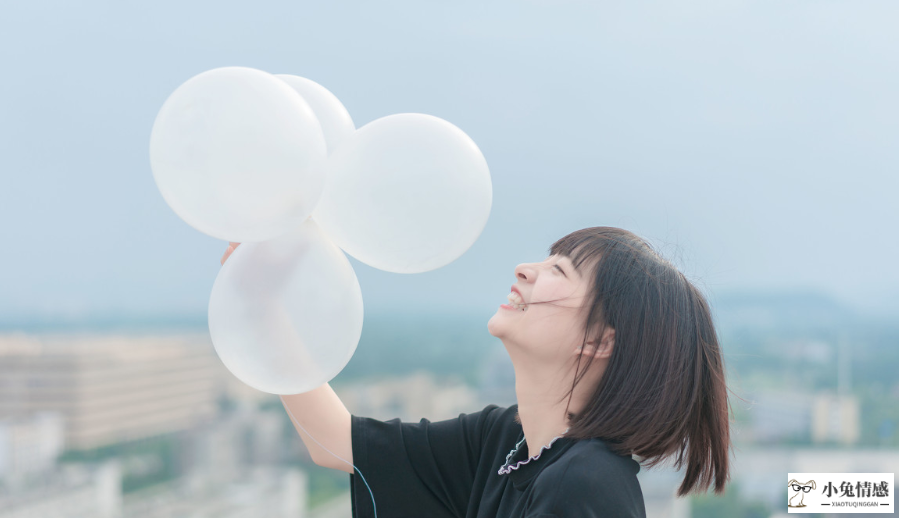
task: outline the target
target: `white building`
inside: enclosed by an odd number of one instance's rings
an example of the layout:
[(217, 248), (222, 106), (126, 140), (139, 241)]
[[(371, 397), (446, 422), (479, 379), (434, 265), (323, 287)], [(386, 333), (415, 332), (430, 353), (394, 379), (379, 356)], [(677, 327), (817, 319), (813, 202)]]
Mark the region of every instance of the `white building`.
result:
[(63, 450), (64, 444), (64, 422), (62, 414), (55, 412), (41, 412), (27, 416), (0, 418), (0, 478), (10, 483), (52, 471), (55, 467), (56, 460)]
[(859, 439), (861, 434), (860, 423), (860, 405), (857, 397), (851, 396), (840, 396), (832, 394), (821, 393), (816, 396), (813, 407), (811, 436), (813, 443), (827, 443), (832, 442), (847, 445), (855, 444)]
[(216, 398), (226, 371), (217, 357), (207, 335), (165, 337), (115, 336), (56, 337), (16, 334), (0, 336), (0, 416), (26, 416), (45, 411), (54, 411), (63, 414), (66, 429), (65, 442), (66, 449), (88, 449), (188, 429), (210, 419), (217, 411)]
[(69, 465), (51, 475), (29, 481), (28, 485), (6, 488), (0, 494), (0, 518), (79, 518), (83, 517), (100, 518), (122, 518), (121, 470), (116, 460), (99, 465)]

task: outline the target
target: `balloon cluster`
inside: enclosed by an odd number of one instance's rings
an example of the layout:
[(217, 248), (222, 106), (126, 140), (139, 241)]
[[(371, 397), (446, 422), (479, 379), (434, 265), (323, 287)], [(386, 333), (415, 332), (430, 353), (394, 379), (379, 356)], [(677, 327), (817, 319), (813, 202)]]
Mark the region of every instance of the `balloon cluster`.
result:
[(486, 161), (473, 141), (457, 127), (435, 116), (411, 113), (386, 116), (356, 129), (347, 110), (331, 92), (311, 80), (291, 75), (273, 75), (252, 68), (228, 67), (203, 72), (178, 87), (163, 104), (154, 124), (149, 145), (153, 177), (166, 202), (187, 224), (215, 238), (243, 243), (224, 264), (215, 281), (209, 301), (209, 330), (215, 349), (225, 366), (239, 379), (255, 389), (274, 394), (294, 394), (311, 390), (335, 377), (351, 359), (361, 335), (363, 311), (361, 291), (354, 270), (343, 252), (375, 268), (398, 273), (419, 273), (439, 268), (458, 258), (474, 243), (486, 224), (492, 201), (492, 186)]

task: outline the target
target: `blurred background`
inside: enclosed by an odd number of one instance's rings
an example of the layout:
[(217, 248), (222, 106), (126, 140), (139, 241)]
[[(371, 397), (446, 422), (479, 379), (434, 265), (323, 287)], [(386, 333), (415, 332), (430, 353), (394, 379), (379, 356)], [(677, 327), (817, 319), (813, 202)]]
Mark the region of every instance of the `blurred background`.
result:
[(362, 339), (350, 364), (331, 382), (352, 413), (385, 419), (445, 419), (495, 404), (514, 404), (513, 372), (502, 344), (487, 332), (486, 322), (505, 300), (517, 263), (543, 260), (552, 241), (584, 226), (618, 226), (644, 236), (708, 295), (722, 340), (734, 414), (734, 475), (727, 494), (673, 498), (681, 475), (668, 466), (640, 472), (649, 517), (764, 517), (786, 515), (787, 472), (898, 472), (899, 458), (899, 251), (897, 189), (899, 185), (899, 4), (889, 2), (699, 0), (611, 2), (542, 1), (450, 2), (134, 2), (0, 2), (0, 244), (0, 518), (33, 516), (160, 517), (350, 517), (348, 475), (314, 466), (276, 396), (256, 392), (232, 377), (214, 353), (205, 320), (208, 299), (226, 243), (201, 234), (176, 217), (157, 190), (148, 162), (149, 135), (157, 112), (173, 89), (200, 72), (223, 66), (245, 66), (306, 77), (324, 85), (345, 104), (358, 127), (390, 113), (421, 112), (447, 119), (475, 139), (491, 169), (495, 201), (484, 233), (465, 255), (438, 271), (406, 276), (376, 270), (350, 258), (361, 284), (366, 310)]

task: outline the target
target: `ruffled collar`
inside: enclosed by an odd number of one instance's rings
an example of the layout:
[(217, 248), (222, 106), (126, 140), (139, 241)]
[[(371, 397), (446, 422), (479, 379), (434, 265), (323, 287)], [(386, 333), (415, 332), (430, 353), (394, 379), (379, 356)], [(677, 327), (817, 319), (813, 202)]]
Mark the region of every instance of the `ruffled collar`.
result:
[(524, 437), (516, 444), (514, 449), (510, 451), (506, 458), (505, 463), (499, 469), (497, 473), (501, 475), (507, 474), (514, 470), (518, 470), (520, 467), (538, 459), (542, 455), (544, 451), (550, 449), (555, 442), (563, 437), (571, 428), (567, 428), (561, 435), (555, 437), (547, 444), (541, 447), (539, 451), (534, 455), (526, 459), (510, 464), (513, 459), (519, 452), (522, 446), (527, 441)]

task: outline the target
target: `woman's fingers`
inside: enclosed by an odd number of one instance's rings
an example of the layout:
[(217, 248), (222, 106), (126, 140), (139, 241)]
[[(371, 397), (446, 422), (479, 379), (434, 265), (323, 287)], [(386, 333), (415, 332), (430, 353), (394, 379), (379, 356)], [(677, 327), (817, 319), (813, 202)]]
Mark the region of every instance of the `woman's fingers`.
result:
[(226, 250), (224, 254), (221, 259), (221, 263), (223, 266), (225, 262), (234, 250), (233, 246), (229, 246)]
[(240, 244), (241, 243), (234, 242), (230, 242), (229, 245), (221, 259), (221, 263), (223, 266), (225, 262), (234, 251)]

